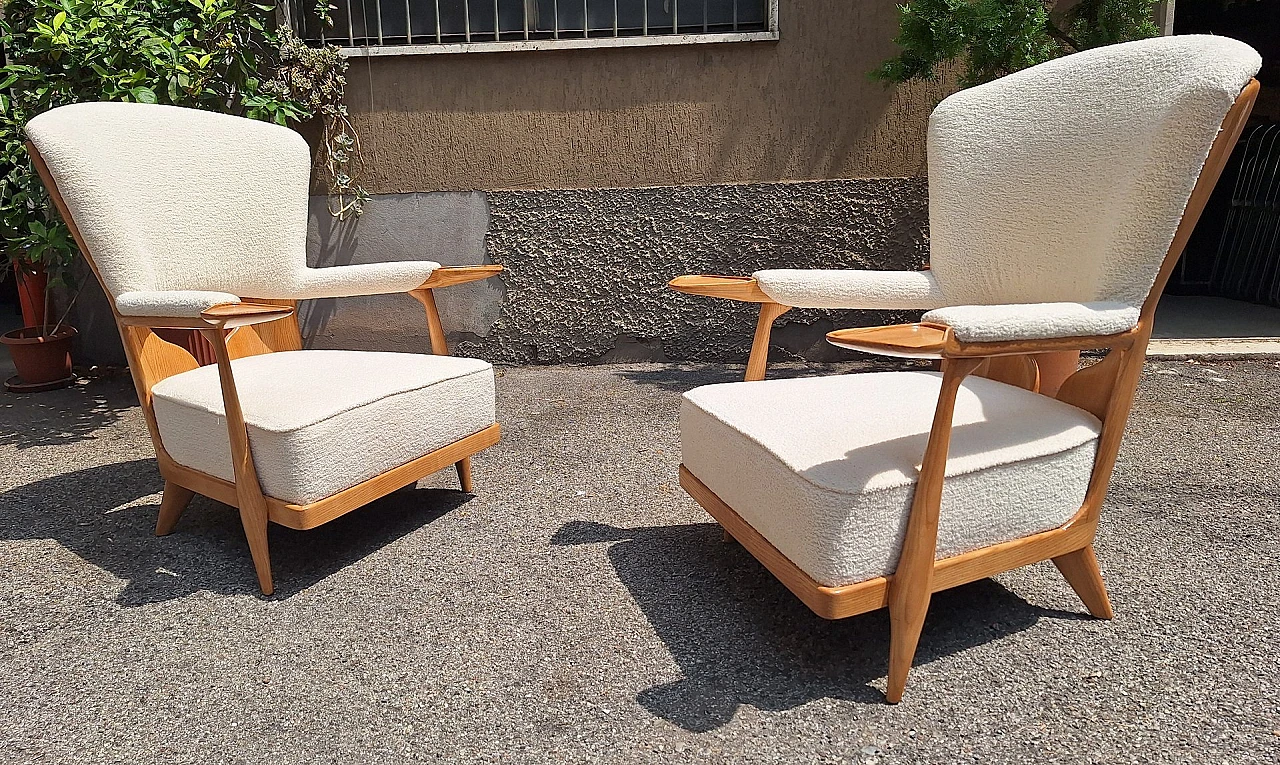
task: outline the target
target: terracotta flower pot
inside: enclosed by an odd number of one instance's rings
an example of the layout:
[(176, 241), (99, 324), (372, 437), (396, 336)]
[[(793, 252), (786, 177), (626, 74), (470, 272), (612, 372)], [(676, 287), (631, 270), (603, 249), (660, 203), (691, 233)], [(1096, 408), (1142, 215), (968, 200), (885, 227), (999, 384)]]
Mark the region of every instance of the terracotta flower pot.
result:
[(48, 277), (42, 266), (14, 261), (13, 265), (23, 320), (27, 326), (36, 326), (45, 322), (46, 296)]
[(41, 326), (20, 328), (0, 336), (0, 342), (8, 348), (18, 374), (5, 383), (7, 389), (22, 392), (50, 389), (68, 384), (72, 381), (71, 344), (77, 332), (73, 327), (65, 326), (54, 336), (41, 336)]

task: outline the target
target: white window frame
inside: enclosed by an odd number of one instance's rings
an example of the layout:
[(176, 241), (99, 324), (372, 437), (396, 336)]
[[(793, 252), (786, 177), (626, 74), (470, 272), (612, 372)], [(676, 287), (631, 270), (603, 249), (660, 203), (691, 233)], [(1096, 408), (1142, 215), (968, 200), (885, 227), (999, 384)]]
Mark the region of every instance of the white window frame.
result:
[[(761, 31), (745, 32), (723, 32), (550, 39), (402, 44), (398, 45), (338, 46), (342, 55), (353, 58), (368, 57), (470, 53), (488, 53), (521, 51), (620, 48), (721, 43), (771, 42), (779, 40), (779, 0), (767, 0), (767, 28)], [(283, 24), (290, 24), (288, 2), (280, 5)]]

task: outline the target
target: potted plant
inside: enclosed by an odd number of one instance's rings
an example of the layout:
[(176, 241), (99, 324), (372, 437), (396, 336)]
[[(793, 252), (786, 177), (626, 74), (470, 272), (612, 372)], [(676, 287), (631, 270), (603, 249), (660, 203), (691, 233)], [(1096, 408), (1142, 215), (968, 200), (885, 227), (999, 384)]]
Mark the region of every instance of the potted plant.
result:
[[(65, 321), (78, 291), (58, 315), (54, 315), (50, 293), (53, 288), (72, 286), (71, 267), (78, 251), (61, 219), (48, 220), (52, 209), (43, 190), (29, 168), (30, 161), (20, 139), (0, 126), (0, 241), (3, 246), (4, 277), (11, 275), (16, 279), (24, 326), (0, 336), (0, 343), (7, 347), (19, 374), (5, 381), (5, 388), (17, 392), (28, 392), (65, 386), (73, 380), (70, 354), (71, 344), (78, 332)], [(0, 94), (0, 107), (6, 98)]]
[(71, 356), (71, 344), (77, 333), (74, 327), (65, 323), (65, 312), (56, 324), (46, 322), (13, 330), (0, 336), (0, 343), (7, 347), (18, 374), (6, 380), (4, 384), (6, 389), (15, 392), (35, 392), (64, 387), (74, 381)]
[(54, 318), (49, 292), (53, 286), (71, 286), (70, 269), (77, 251), (64, 226), (47, 224), (31, 215), (25, 234), (21, 235), (12, 230), (5, 232), (6, 273), (12, 271), (17, 281), (24, 326), (1, 335), (0, 341), (8, 350), (18, 373), (4, 382), (6, 389), (15, 392), (36, 392), (65, 386), (74, 381), (71, 358), (71, 345), (78, 332), (65, 321), (80, 292), (75, 292), (60, 313)]
[[(276, 29), (276, 4), (250, 0), (180, 0), (148, 3), (141, 0), (0, 0), (0, 267), (18, 281), (26, 326), (0, 338), (13, 356), (21, 379), (5, 384), (14, 390), (67, 383), (71, 378), (69, 347), (77, 331), (65, 322), (74, 296), (56, 317), (49, 296), (68, 294), (77, 250), (67, 228), (51, 204), (26, 152), (23, 128), (32, 117), (59, 106), (84, 101), (136, 101), (219, 111), (282, 124), (320, 118), (321, 136), (316, 149), (319, 180), (329, 189), (334, 216), (359, 215), (368, 196), (358, 184), (359, 148), (343, 102), (346, 62), (335, 46), (308, 47), (287, 28)], [(316, 5), (329, 26), (327, 1)]]

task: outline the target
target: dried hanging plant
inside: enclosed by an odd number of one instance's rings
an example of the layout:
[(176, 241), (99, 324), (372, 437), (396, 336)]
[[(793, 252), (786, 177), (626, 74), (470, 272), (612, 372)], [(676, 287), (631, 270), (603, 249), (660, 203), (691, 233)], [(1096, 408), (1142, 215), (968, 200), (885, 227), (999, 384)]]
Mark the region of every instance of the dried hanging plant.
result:
[(309, 46), (288, 29), (281, 29), (278, 34), (279, 44), (279, 67), (274, 77), (263, 88), (279, 98), (298, 102), (309, 112), (321, 120), (321, 141), (316, 157), (316, 174), (326, 185), (330, 214), (339, 219), (362, 215), (364, 204), (371, 198), (358, 181), (364, 170), (358, 135), (350, 121), (348, 110), (343, 101), (348, 63), (335, 46), (327, 45), (316, 47)]

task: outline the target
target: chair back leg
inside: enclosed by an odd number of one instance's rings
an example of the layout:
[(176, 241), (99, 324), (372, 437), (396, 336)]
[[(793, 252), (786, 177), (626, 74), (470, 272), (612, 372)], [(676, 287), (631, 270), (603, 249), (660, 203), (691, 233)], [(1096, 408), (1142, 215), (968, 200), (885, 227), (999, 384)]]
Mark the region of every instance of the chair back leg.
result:
[(470, 457), (466, 457), (455, 463), (455, 468), (459, 479), (461, 490), (466, 493), (472, 493), (473, 488), (472, 477), (471, 461)]
[(181, 515), (194, 496), (195, 492), (166, 479), (155, 532), (157, 536), (165, 536), (172, 532)]
[(1101, 619), (1113, 619), (1114, 612), (1106, 591), (1105, 585), (1093, 547), (1089, 545), (1079, 550), (1052, 559), (1055, 565), (1078, 595), (1092, 615)]

